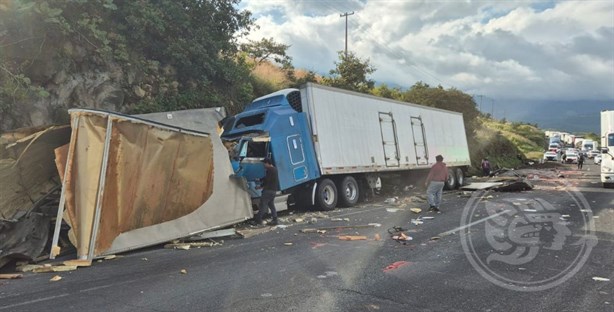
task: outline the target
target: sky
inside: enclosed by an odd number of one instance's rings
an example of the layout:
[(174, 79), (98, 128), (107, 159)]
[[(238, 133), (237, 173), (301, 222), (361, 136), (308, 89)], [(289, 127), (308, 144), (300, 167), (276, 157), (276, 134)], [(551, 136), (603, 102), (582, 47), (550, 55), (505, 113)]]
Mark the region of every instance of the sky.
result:
[[(337, 51), (344, 50), (345, 20), (340, 14), (355, 12), (348, 16), (348, 49), (362, 59), (367, 59), (378, 70), (370, 76), (379, 84), (407, 88), (419, 81), (448, 88), (454, 87), (474, 96), (485, 104), (508, 106), (515, 102), (532, 103), (554, 103), (561, 101), (583, 103), (614, 109), (614, 0), (552, 1), (492, 1), (452, 0), (428, 1), (406, 0), (243, 0), (239, 7), (251, 11), (258, 27), (250, 33), (249, 39), (256, 40), (271, 37), (278, 42), (291, 45), (287, 52), (293, 59), (295, 67), (314, 71), (320, 74), (327, 74), (338, 60)], [(512, 116), (513, 108), (506, 108)]]

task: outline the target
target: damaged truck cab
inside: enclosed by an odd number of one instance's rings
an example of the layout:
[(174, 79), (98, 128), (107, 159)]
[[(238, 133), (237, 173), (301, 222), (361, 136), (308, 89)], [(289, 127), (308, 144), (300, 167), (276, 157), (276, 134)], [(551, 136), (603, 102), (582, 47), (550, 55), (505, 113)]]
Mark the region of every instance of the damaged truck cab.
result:
[(222, 139), (236, 144), (231, 154), (231, 160), (236, 175), (243, 177), (247, 180), (252, 198), (260, 197), (260, 191), (255, 189), (255, 185), (259, 184), (265, 173), (263, 162), (264, 158), (271, 158), (278, 170), (279, 188), (282, 193), (289, 193), (295, 188), (305, 183), (319, 178), (320, 174), (318, 169), (313, 146), (311, 142), (308, 119), (305, 113), (300, 111), (300, 92), (296, 89), (285, 89), (257, 99), (247, 106), (243, 112), (229, 119), (225, 125)]
[(465, 172), (470, 161), (462, 114), (373, 96), (315, 84), (307, 83), (299, 89), (285, 89), (256, 99), (240, 113), (227, 119), (223, 124), (222, 139), (228, 148), (235, 175), (247, 179), (247, 188), (252, 198), (260, 197), (257, 186), (265, 174), (263, 159), (270, 158), (278, 170), (280, 196), (276, 197), (276, 207), (291, 195), (295, 204), (303, 205), (315, 205), (324, 210), (334, 209), (338, 204), (347, 207), (354, 206), (367, 190), (381, 187), (380, 177), (389, 174), (407, 173), (414, 170), (426, 171), (434, 164), (436, 155), (443, 154), (450, 170), (447, 188), (454, 188), (463, 183)]

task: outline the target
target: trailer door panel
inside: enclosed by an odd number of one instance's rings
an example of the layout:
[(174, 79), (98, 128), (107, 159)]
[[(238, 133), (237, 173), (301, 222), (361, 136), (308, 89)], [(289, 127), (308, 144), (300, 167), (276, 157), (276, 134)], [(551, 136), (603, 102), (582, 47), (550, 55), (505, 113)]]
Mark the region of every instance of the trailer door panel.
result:
[(381, 133), (386, 167), (399, 167), (400, 159), (399, 152), (395, 122), (392, 113), (384, 113), (380, 112), (379, 115)]
[(416, 165), (424, 165), (428, 164), (428, 149), (425, 135), (424, 130), (424, 125), (422, 121), (421, 117), (411, 117), (411, 122), (413, 139), (415, 151), (416, 159)]

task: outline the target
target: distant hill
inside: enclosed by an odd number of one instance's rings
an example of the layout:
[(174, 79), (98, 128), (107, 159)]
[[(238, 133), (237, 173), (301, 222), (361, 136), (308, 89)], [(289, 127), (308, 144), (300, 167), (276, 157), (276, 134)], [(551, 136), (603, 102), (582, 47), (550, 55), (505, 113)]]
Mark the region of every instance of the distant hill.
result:
[[(526, 101), (522, 102), (507, 100), (509, 101), (502, 100), (494, 102), (494, 117), (500, 119), (504, 117), (510, 121), (516, 121), (528, 123), (537, 123), (541, 129), (553, 129), (572, 133), (583, 132), (587, 132), (600, 133), (600, 111), (606, 109), (614, 109), (614, 103), (605, 101)], [(482, 105), (482, 111), (485, 113), (491, 113), (491, 103)]]

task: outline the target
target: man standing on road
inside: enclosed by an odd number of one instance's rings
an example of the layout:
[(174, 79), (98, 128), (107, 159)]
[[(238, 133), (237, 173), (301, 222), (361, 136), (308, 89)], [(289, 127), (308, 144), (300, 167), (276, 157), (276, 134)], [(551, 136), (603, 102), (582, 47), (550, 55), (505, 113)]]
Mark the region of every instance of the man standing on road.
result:
[(428, 202), (430, 206), (428, 211), (440, 212), (439, 208), (441, 203), (443, 187), (445, 182), (448, 178), (448, 170), (446, 165), (443, 161), (443, 157), (440, 155), (436, 155), (436, 163), (432, 166), (425, 182), (425, 186), (427, 187), (427, 196)]
[(276, 209), (274, 205), (274, 201), (275, 195), (278, 189), (278, 170), (274, 167), (270, 158), (266, 158), (264, 161), (264, 165), (266, 170), (266, 174), (263, 181), (262, 186), (262, 194), (260, 199), (260, 203), (258, 213), (255, 218), (254, 218), (257, 224), (262, 224), (264, 216), (269, 209), (271, 210), (272, 221), (268, 224), (273, 225), (278, 225), (277, 214)]
[(584, 160), (584, 155), (581, 151), (578, 155), (577, 165), (577, 169), (580, 170), (582, 169)]
[(481, 166), (483, 171), (483, 175), (486, 176), (490, 176), (491, 168), (490, 162), (489, 162), (488, 158), (484, 158), (482, 161)]

